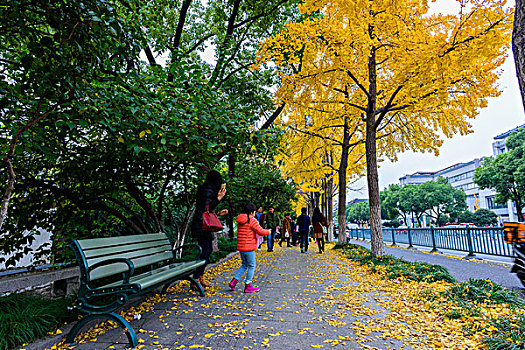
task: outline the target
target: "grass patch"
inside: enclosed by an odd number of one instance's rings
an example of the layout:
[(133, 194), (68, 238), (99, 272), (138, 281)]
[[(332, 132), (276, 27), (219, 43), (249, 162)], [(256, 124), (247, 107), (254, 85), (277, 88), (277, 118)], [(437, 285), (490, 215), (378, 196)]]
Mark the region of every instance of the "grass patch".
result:
[(489, 280), (481, 279), (470, 279), (467, 281), (456, 284), (444, 292), (440, 293), (435, 293), (429, 290), (426, 294), (425, 297), (440, 304), (442, 309), (446, 310), (445, 315), (447, 318), (456, 319), (466, 316), (481, 316), (480, 304), (506, 304), (512, 308), (522, 307), (525, 303), (519, 296), (518, 292), (507, 289)]
[(486, 337), (483, 341), (487, 348), (493, 350), (514, 350), (525, 349), (525, 315), (519, 315), (515, 316), (510, 316), (497, 319), (492, 326), (493, 330), (491, 337)]
[[(395, 279), (403, 277), (410, 280), (427, 282), (444, 281), (453, 283), (455, 280), (445, 267), (419, 262), (411, 262), (388, 255), (376, 257), (367, 249), (359, 245), (353, 244), (347, 244), (343, 245), (336, 245), (333, 249), (339, 249), (343, 251), (346, 257), (357, 262), (362, 265), (368, 265), (374, 273), (380, 270), (386, 270), (386, 276), (391, 279)], [(383, 268), (378, 269), (379, 265)]]
[(68, 306), (72, 305), (75, 299), (73, 297), (60, 299), (47, 299), (31, 296), (13, 294), (5, 297), (0, 298), (0, 341), (0, 350), (7, 350), (35, 340), (46, 335), (50, 332), (54, 332), (56, 328), (64, 323), (78, 319), (78, 313), (67, 309)]
[(469, 279), (468, 281), (457, 284), (442, 294), (451, 301), (462, 302), (473, 302), (498, 304), (505, 303), (515, 307), (524, 305), (524, 302), (518, 297), (518, 292), (507, 289), (489, 280), (481, 279)]

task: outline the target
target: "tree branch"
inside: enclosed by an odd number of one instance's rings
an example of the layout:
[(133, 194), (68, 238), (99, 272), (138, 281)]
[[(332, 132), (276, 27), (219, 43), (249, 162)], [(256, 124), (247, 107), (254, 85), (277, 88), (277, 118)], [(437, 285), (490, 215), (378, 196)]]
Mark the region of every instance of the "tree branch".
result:
[(282, 103), (273, 113), (263, 125), (260, 129), (261, 130), (268, 129), (279, 116), (284, 109), (285, 105), (285, 103)]
[[(185, 0), (182, 4), (181, 8), (178, 22), (171, 50), (172, 51), (172, 55), (176, 53), (174, 52), (179, 49), (183, 30), (187, 15), (188, 10), (191, 4), (192, 0)], [(174, 79), (173, 74), (169, 71), (167, 81), (171, 83)]]

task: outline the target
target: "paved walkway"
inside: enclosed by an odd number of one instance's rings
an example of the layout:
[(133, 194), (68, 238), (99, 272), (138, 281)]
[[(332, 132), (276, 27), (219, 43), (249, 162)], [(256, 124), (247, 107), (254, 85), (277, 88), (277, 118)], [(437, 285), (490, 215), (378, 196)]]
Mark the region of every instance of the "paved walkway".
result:
[[(461, 282), (468, 280), (469, 278), (480, 279), (488, 279), (510, 289), (517, 288), (522, 290), (523, 286), (515, 274), (510, 273), (511, 265), (487, 260), (469, 259), (464, 259), (459, 256), (454, 257), (438, 253), (429, 253), (430, 248), (419, 247), (416, 249), (405, 249), (400, 246), (396, 247), (386, 246), (386, 254), (413, 262), (424, 262), (445, 266), (455, 279)], [(358, 244), (370, 249), (370, 243), (351, 239), (350, 243)]]
[[(319, 348), (332, 349), (423, 349), (439, 348), (472, 349), (480, 346), (475, 337), (462, 331), (466, 325), (463, 320), (445, 319), (441, 311), (420, 297), (428, 290), (436, 291), (443, 290), (449, 285), (436, 283), (430, 284), (388, 279), (379, 275), (369, 273), (368, 269), (344, 259), (328, 245), (326, 254), (317, 254), (315, 246), (306, 254), (301, 254), (298, 248), (277, 248), (273, 253), (257, 252), (258, 265), (254, 282), (262, 290), (256, 294), (243, 294), (242, 287), (233, 292), (226, 286), (241, 262), (238, 255), (206, 272), (212, 286), (203, 299), (190, 290), (186, 282), (179, 283), (165, 295), (154, 295), (143, 303), (130, 308), (125, 313), (140, 338), (138, 349), (156, 350), (195, 349), (278, 349), (290, 350)], [(127, 348), (127, 338), (122, 330), (105, 323), (82, 335), (78, 344), (70, 349), (90, 350)], [(29, 345), (24, 349), (68, 349), (63, 344), (49, 345), (45, 347)]]
[[(226, 286), (239, 265), (238, 255), (208, 273), (212, 287), (203, 299), (189, 290), (185, 282), (179, 284), (163, 297), (155, 296), (127, 313), (140, 315), (140, 319), (131, 322), (141, 341), (139, 349), (187, 349), (191, 348), (226, 349), (310, 349), (317, 347), (348, 349), (363, 349), (362, 342), (371, 335), (358, 336), (347, 326), (363, 317), (369, 319), (371, 315), (352, 316), (338, 311), (338, 306), (322, 302), (326, 298), (331, 298), (341, 292), (338, 288), (354, 283), (342, 274), (335, 273), (338, 263), (332, 259), (335, 253), (328, 252), (322, 255), (310, 249), (308, 254), (301, 254), (298, 247), (278, 249), (274, 253), (257, 252), (258, 265), (253, 283), (262, 289), (256, 294), (245, 294), (239, 287), (233, 292)], [(126, 349), (127, 338), (120, 328), (106, 330), (101, 326), (85, 336), (96, 340), (79, 344), (73, 349)], [(399, 340), (370, 337), (365, 346), (381, 349), (405, 348)], [(367, 304), (373, 308), (375, 303), (371, 299)], [(139, 309), (150, 310), (146, 312), (134, 311)]]

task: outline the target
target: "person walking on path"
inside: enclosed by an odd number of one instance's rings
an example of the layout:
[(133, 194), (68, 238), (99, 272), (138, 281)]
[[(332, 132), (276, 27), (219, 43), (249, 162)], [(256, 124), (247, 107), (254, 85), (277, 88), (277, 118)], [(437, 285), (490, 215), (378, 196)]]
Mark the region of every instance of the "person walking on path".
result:
[(307, 253), (309, 244), (309, 231), (311, 224), (311, 218), (305, 213), (307, 212), (306, 208), (301, 208), (301, 215), (297, 219), (296, 223), (299, 234), (301, 253)]
[[(191, 232), (192, 236), (197, 242), (202, 249), (200, 258), (206, 261), (205, 265), (201, 266), (194, 272), (194, 278), (205, 288), (210, 286), (204, 279), (205, 266), (209, 263), (209, 259), (212, 252), (212, 244), (214, 237), (214, 232), (206, 231), (202, 230), (203, 222), (203, 215), (206, 210), (213, 211), (225, 195), (226, 191), (225, 186), (222, 182), (222, 178), (219, 172), (213, 170), (208, 173), (204, 182), (197, 190), (196, 195), (196, 206), (191, 227)], [(219, 215), (226, 215), (229, 211), (226, 208), (219, 213)], [(194, 289), (198, 286), (192, 286)]]
[(291, 247), (290, 241), (292, 236), (292, 224), (290, 216), (290, 214), (286, 214), (283, 220), (282, 221), (282, 226), (281, 239), (279, 243), (279, 244), (282, 248), (282, 243), (285, 242), (287, 243), (287, 247)]
[(292, 233), (292, 237), (291, 242), (292, 246), (297, 246), (299, 241), (298, 233), (296, 229), (296, 226), (295, 219), (291, 217), (290, 220), (291, 227)]
[(242, 263), (234, 277), (229, 283), (229, 287), (234, 290), (239, 280), (246, 273), (245, 287), (244, 292), (247, 293), (259, 292), (259, 288), (253, 286), (252, 281), (256, 265), (255, 251), (257, 248), (257, 235), (262, 236), (268, 236), (271, 232), (262, 228), (254, 217), (255, 213), (255, 206), (252, 204), (247, 204), (244, 209), (243, 213), (238, 216), (236, 220), (238, 225), (237, 244), (237, 248), (240, 252)]
[(324, 252), (325, 241), (325, 234), (323, 228), (327, 228), (328, 224), (325, 216), (320, 211), (319, 207), (315, 207), (312, 217), (312, 221), (314, 234), (314, 238), (317, 242), (320, 254)]
[(261, 205), (257, 210), (257, 211), (254, 217), (255, 217), (257, 221), (261, 224), (264, 222), (264, 217), (263, 208)]
[(268, 212), (265, 216), (265, 218), (266, 228), (270, 229), (271, 233), (268, 238), (268, 247), (267, 251), (269, 252), (273, 252), (273, 248), (275, 243), (276, 230), (280, 229), (280, 220), (278, 216), (274, 211), (274, 208), (270, 206)]

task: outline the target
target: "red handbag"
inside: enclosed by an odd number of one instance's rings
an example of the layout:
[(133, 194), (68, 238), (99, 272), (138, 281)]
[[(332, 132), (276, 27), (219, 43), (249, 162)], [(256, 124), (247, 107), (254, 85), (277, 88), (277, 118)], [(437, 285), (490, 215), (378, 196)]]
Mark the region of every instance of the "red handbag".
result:
[(202, 230), (210, 232), (217, 232), (223, 230), (223, 227), (216, 213), (214, 212), (210, 212), (209, 210), (209, 206), (207, 205), (203, 214), (203, 219)]

